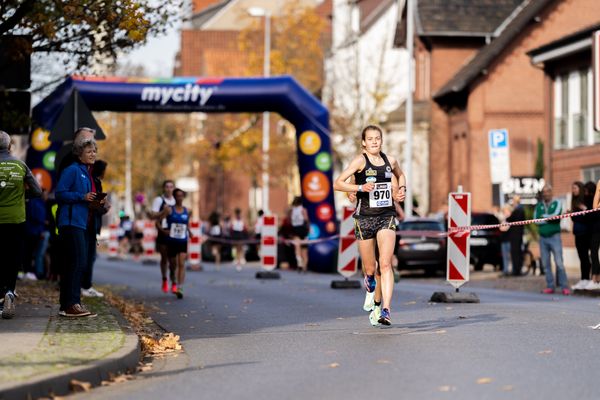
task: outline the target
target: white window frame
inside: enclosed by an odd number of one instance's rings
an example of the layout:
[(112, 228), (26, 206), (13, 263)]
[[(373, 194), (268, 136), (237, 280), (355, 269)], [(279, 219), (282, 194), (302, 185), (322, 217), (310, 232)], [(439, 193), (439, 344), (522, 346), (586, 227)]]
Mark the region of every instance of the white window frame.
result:
[[(585, 139), (581, 142), (576, 144), (575, 131), (576, 116), (581, 114), (581, 87), (580, 76), (582, 69), (580, 68), (561, 73), (555, 78), (554, 85), (554, 137), (553, 148), (556, 150), (569, 149), (596, 144), (600, 144), (600, 134), (596, 133), (593, 128), (593, 92), (593, 80), (591, 68), (587, 67), (587, 103), (586, 128)], [(558, 138), (557, 121), (562, 118), (565, 118), (566, 126), (566, 139), (564, 143), (559, 143)], [(565, 77), (567, 77), (567, 95), (568, 100), (567, 115), (563, 117), (562, 103), (563, 99), (562, 86)]]

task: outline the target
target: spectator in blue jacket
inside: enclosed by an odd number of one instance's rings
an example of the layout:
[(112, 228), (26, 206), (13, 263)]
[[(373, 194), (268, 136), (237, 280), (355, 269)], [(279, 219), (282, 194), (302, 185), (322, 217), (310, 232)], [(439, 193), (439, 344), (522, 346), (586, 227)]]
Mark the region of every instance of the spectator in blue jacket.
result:
[(97, 146), (94, 140), (80, 136), (73, 143), (73, 153), (78, 159), (63, 171), (58, 182), (55, 193), (59, 207), (57, 217), (59, 232), (64, 249), (69, 251), (65, 255), (67, 260), (61, 272), (60, 287), (60, 306), (59, 315), (69, 317), (95, 316), (80, 303), (82, 275), (86, 269), (88, 260), (89, 236), (87, 232), (90, 225), (95, 226), (90, 207), (95, 200), (97, 194), (90, 170), (96, 160)]

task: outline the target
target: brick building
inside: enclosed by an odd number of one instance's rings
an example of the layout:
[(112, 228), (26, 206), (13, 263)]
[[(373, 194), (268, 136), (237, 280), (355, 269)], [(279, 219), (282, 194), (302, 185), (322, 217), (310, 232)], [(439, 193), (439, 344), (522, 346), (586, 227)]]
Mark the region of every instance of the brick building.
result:
[[(557, 196), (570, 192), (570, 182), (594, 176), (600, 163), (600, 151), (597, 134), (592, 134), (590, 122), (581, 122), (580, 112), (564, 115), (556, 111), (556, 88), (568, 87), (570, 97), (565, 99), (565, 104), (572, 104), (572, 110), (581, 111), (582, 100), (575, 101), (575, 85), (590, 85), (590, 69), (589, 46), (566, 57), (548, 56), (541, 63), (537, 57), (583, 35), (600, 21), (600, 8), (595, 0), (460, 1), (453, 0), (444, 6), (448, 11), (438, 10), (427, 19), (423, 13), (435, 10), (435, 1), (418, 1), (416, 59), (417, 71), (416, 100), (428, 101), (432, 108), (430, 134), (430, 169), (432, 210), (444, 202), (448, 192), (459, 184), (473, 193), (473, 210), (490, 210), (493, 204), (490, 175), (487, 132), (492, 129), (507, 128), (510, 136), (511, 174), (515, 176), (533, 176), (536, 160), (536, 143), (539, 138), (544, 145), (544, 178), (554, 184)], [(470, 20), (469, 31), (473, 37), (451, 33), (437, 32), (440, 24), (463, 27)], [(447, 14), (458, 15), (452, 23), (446, 20)], [(562, 122), (568, 129), (555, 133)], [(480, 33), (475, 32), (480, 22)]]
[[(238, 76), (247, 76), (249, 54), (240, 50), (239, 45), (241, 31), (251, 26), (256, 20), (248, 14), (248, 7), (261, 7), (269, 10), (275, 19), (287, 2), (275, 2), (264, 0), (193, 0), (193, 13), (187, 25), (181, 32), (181, 45), (175, 65), (174, 76), (211, 76), (215, 77)], [(241, 208), (244, 215), (253, 218), (255, 209), (261, 208), (261, 187), (260, 176), (256, 177), (249, 176), (241, 170), (235, 173), (224, 171), (221, 167), (209, 168), (201, 165), (199, 215), (204, 218), (215, 209), (223, 214), (232, 214), (234, 208)], [(270, 187), (270, 208), (273, 213), (280, 215), (285, 212), (293, 196), (299, 194), (300, 186), (290, 182), (285, 185), (278, 185), (272, 177)], [(209, 114), (200, 118), (199, 122), (203, 124), (203, 132), (223, 126), (224, 115)], [(318, 4), (317, 12), (325, 18), (330, 15), (331, 1), (302, 0), (300, 3), (308, 5)], [(278, 120), (278, 116), (271, 114), (271, 140), (276, 140), (276, 136), (286, 124)], [(257, 119), (248, 120), (248, 124), (260, 127), (263, 123), (257, 115)], [(212, 132), (216, 142), (220, 134), (224, 136), (231, 132)], [(256, 35), (257, 47), (262, 49), (262, 36)]]
[[(454, 111), (448, 113), (444, 106), (433, 99), (432, 95), (437, 92), (488, 43), (498, 36), (500, 27), (512, 17), (513, 12), (522, 0), (450, 0), (443, 2), (432, 0), (419, 0), (416, 5), (415, 20), (415, 85), (414, 89), (415, 125), (419, 130), (427, 133), (429, 146), (429, 211), (434, 212), (440, 209), (447, 200), (448, 193), (460, 183), (467, 188), (467, 156), (471, 151), (466, 141), (467, 129), (461, 130), (451, 135), (449, 129), (449, 120), (454, 118)], [(404, 46), (406, 38), (406, 6), (403, 17), (398, 25), (395, 42), (397, 46)], [(404, 118), (400, 113), (400, 119), (403, 124)]]

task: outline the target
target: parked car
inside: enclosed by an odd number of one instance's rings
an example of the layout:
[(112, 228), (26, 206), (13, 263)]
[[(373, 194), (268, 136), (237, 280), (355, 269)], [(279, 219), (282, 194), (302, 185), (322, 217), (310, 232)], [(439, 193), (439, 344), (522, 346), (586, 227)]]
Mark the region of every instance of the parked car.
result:
[(436, 233), (445, 233), (446, 229), (443, 223), (433, 219), (419, 218), (406, 221), (399, 224), (398, 228), (400, 236), (398, 244), (397, 254), (398, 262), (398, 270), (404, 270), (425, 269), (427, 274), (434, 274), (438, 271), (445, 271), (446, 267), (446, 253), (447, 237), (444, 235), (437, 236)]
[[(475, 271), (479, 271), (483, 270), (485, 264), (490, 264), (494, 266), (494, 269), (501, 269), (502, 263), (501, 244), (500, 240), (501, 232), (497, 227), (496, 229), (476, 230), (472, 231), (470, 237), (470, 259)], [(492, 225), (499, 224), (499, 220), (492, 213), (471, 213), (471, 225)]]

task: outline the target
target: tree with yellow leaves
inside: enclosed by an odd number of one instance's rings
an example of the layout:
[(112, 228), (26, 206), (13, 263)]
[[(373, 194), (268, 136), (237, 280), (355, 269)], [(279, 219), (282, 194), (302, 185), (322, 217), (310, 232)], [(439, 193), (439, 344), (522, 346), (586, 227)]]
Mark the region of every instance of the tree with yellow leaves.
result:
[(113, 65), (120, 51), (125, 51), (145, 42), (147, 38), (163, 33), (177, 16), (183, 0), (170, 0), (167, 6), (159, 2), (131, 0), (2, 0), (0, 10), (0, 35), (12, 34), (31, 35), (33, 42), (33, 52), (58, 53), (66, 55), (64, 62), (68, 65), (78, 72), (87, 72), (91, 66), (102, 64)]

